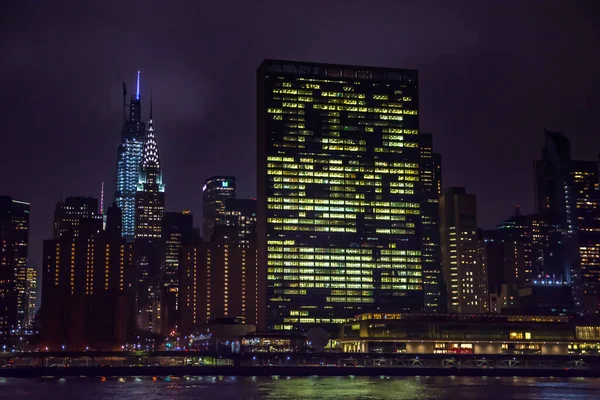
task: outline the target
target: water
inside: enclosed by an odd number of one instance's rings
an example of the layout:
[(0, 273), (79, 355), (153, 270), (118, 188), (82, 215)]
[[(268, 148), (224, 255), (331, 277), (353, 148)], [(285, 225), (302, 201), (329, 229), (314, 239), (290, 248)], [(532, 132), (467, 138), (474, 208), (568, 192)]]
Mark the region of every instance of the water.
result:
[(600, 379), (584, 378), (567, 379), (549, 378), (417, 377), (397, 378), (328, 377), (294, 378), (282, 377), (262, 378), (204, 377), (172, 378), (169, 382), (163, 377), (154, 381), (150, 378), (115, 378), (107, 377), (105, 383), (99, 378), (55, 378), (29, 379), (0, 378), (0, 400), (17, 399), (55, 400), (80, 399), (150, 400), (179, 399), (231, 400), (235, 399), (262, 400), (427, 400), (435, 399), (488, 400), (513, 399), (542, 400), (600, 399)]

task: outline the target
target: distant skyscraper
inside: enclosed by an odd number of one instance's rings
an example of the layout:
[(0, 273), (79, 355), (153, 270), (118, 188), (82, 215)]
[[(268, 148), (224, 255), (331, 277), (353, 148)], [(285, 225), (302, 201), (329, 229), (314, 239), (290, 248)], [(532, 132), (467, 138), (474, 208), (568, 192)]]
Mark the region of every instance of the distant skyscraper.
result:
[(257, 230), (260, 267), (267, 277), (266, 296), (268, 300), (268, 329), (305, 331), (315, 325), (336, 331), (338, 323), (370, 310), (410, 311), (423, 309), (423, 296), (421, 224), (421, 197), (419, 191), (420, 162), (417, 71), (341, 65), (265, 60), (257, 71), (258, 87), (258, 171)]
[(54, 239), (58, 239), (63, 234), (71, 230), (74, 232), (75, 236), (78, 234), (80, 221), (90, 219), (97, 220), (99, 229), (101, 229), (102, 223), (102, 217), (98, 212), (98, 199), (91, 197), (68, 197), (63, 201), (58, 202), (55, 207), (54, 218)]
[(421, 155), (420, 166), (421, 193), (422, 237), (423, 279), (424, 289), (424, 310), (428, 312), (447, 312), (447, 302), (442, 274), (440, 239), (439, 200), (441, 196), (442, 178), (441, 155), (433, 152), (433, 138), (431, 134), (419, 134)]
[(214, 176), (205, 181), (203, 187), (203, 230), (202, 234), (205, 240), (210, 241), (213, 237), (216, 226), (226, 226), (225, 209), (225, 201), (229, 199), (236, 199), (236, 182), (234, 177), (228, 176)]
[(570, 192), (573, 199), (575, 224), (577, 228), (577, 242), (579, 265), (579, 269), (581, 273), (581, 279), (584, 311), (588, 314), (599, 315), (600, 311), (600, 194), (598, 164), (594, 161), (572, 161), (570, 175)]
[(485, 259), (481, 260), (481, 250), (478, 242), (476, 196), (471, 194), (467, 194), (465, 188), (447, 188), (440, 200), (441, 232), (441, 242), (444, 279), (447, 285), (448, 305), (448, 310), (453, 313), (482, 313), (488, 310), (487, 278), (485, 268)]
[[(583, 296), (578, 239), (577, 235), (579, 227), (575, 188), (572, 175), (574, 163), (571, 158), (571, 151), (570, 142), (562, 133), (544, 131), (544, 147), (542, 151), (542, 158), (535, 163), (537, 212), (545, 217), (547, 225), (547, 249), (541, 272), (544, 278), (548, 277), (553, 281), (567, 282), (571, 286), (575, 309), (581, 311), (583, 307)], [(585, 185), (583, 177), (578, 186)]]
[(194, 240), (193, 216), (188, 209), (181, 212), (169, 212), (165, 213), (163, 223), (164, 253), (164, 260), (162, 265), (161, 280), (164, 289), (163, 293), (166, 298), (163, 303), (166, 308), (167, 326), (169, 330), (174, 330), (177, 324), (179, 308), (178, 303), (179, 280), (182, 251), (184, 247), (192, 245)]
[(123, 84), (123, 112), (124, 122), (121, 135), (121, 142), (118, 147), (116, 187), (115, 200), (118, 207), (122, 210), (123, 217), (123, 235), (127, 240), (132, 241), (135, 235), (136, 207), (135, 199), (139, 180), (143, 148), (146, 137), (146, 131), (145, 124), (141, 118), (140, 81), (140, 73), (138, 70), (137, 79), (136, 94), (131, 96), (129, 108), (129, 116), (126, 118), (126, 91), (125, 84)]
[(256, 225), (256, 199), (229, 199), (225, 201), (225, 205), (223, 213), (225, 221), (225, 226), (220, 226), (215, 228), (215, 236), (225, 236), (232, 235), (231, 240), (239, 243), (248, 244), (255, 239)]
[(7, 196), (0, 196), (0, 338), (9, 336), (10, 332), (19, 330), (25, 326), (27, 311), (27, 276), (28, 254), (28, 239), (30, 207), (29, 203), (15, 200)]
[(27, 286), (26, 290), (27, 294), (27, 314), (26, 319), (25, 328), (33, 328), (35, 325), (35, 321), (36, 313), (38, 306), (38, 278), (37, 269), (32, 266), (27, 266)]
[(138, 305), (142, 320), (141, 326), (145, 329), (156, 331), (157, 327), (152, 321), (161, 317), (153, 314), (154, 303), (160, 300), (160, 274), (163, 257), (162, 229), (165, 206), (165, 186), (162, 180), (162, 171), (157, 144), (154, 133), (151, 108), (148, 132), (144, 144), (142, 161), (135, 198), (136, 209), (135, 216), (135, 255), (138, 277)]

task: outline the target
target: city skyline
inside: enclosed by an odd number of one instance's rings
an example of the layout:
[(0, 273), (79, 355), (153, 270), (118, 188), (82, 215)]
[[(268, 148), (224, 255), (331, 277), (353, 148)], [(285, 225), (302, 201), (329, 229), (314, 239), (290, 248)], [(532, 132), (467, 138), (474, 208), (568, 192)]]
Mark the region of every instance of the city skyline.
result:
[[(511, 32), (501, 31), (501, 19), (516, 3), (501, 9), (491, 5), (474, 5), (469, 12), (464, 2), (457, 5), (464, 12), (451, 14), (443, 21), (436, 15), (426, 17), (431, 5), (405, 5), (424, 26), (439, 25), (440, 29), (430, 33), (399, 15), (397, 23), (406, 27), (388, 31), (383, 27), (372, 27), (373, 35), (363, 39), (347, 29), (362, 15), (356, 3), (347, 5), (348, 21), (334, 26), (350, 35), (310, 50), (299, 45), (287, 51), (262, 28), (255, 35), (258, 45), (268, 44), (265, 50), (257, 50), (255, 43), (240, 53), (241, 63), (227, 63), (228, 55), (239, 48), (228, 37), (207, 46), (206, 51), (216, 56), (211, 60), (196, 58), (188, 48), (179, 56), (168, 51), (166, 60), (157, 60), (154, 48), (127, 46), (113, 38), (114, 48), (102, 56), (106, 71), (94, 73), (94, 82), (70, 61), (61, 71), (51, 62), (42, 70), (31, 66), (20, 71), (19, 66), (37, 59), (32, 53), (16, 49), (37, 49), (26, 35), (14, 44), (6, 41), (7, 64), (3, 65), (3, 76), (15, 76), (6, 84), (7, 94), (16, 100), (7, 108), (7, 145), (32, 149), (23, 156), (2, 158), (3, 170), (14, 169), (20, 173), (5, 176), (3, 192), (32, 203), (30, 260), (40, 268), (42, 240), (50, 236), (51, 211), (62, 192), (66, 196), (84, 195), (98, 197), (104, 175), (106, 200), (114, 193), (114, 155), (121, 123), (121, 81), (126, 80), (132, 88), (136, 71), (140, 69), (146, 96), (142, 96), (142, 110), (148, 110), (149, 94), (153, 92), (161, 134), (161, 156), (166, 166), (165, 181), (169, 182), (168, 211), (190, 210), (201, 219), (201, 188), (204, 178), (220, 174), (237, 176), (240, 197), (255, 197), (254, 167), (254, 70), (263, 58), (272, 57), (419, 69), (422, 85), (420, 89), (421, 131), (434, 133), (437, 151), (444, 156), (445, 186), (463, 186), (478, 196), (480, 226), (490, 228), (507, 215), (515, 204), (521, 204), (525, 213), (533, 211), (533, 175), (530, 158), (538, 156), (544, 128), (563, 132), (573, 143), (574, 159), (592, 159), (595, 142), (592, 111), (599, 100), (593, 96), (594, 85), (584, 86), (599, 63), (598, 53), (588, 51), (599, 31), (585, 20), (586, 8), (548, 6), (548, 21), (567, 15), (573, 20), (571, 29), (556, 29), (551, 23), (534, 31), (525, 25), (536, 9), (524, 4)], [(391, 56), (389, 51), (371, 46), (371, 39), (385, 32), (392, 36), (411, 33), (419, 40), (404, 42), (403, 52), (393, 41), (389, 45), (399, 55)], [(125, 25), (118, 12), (99, 12), (99, 25), (69, 27), (84, 37), (112, 21), (119, 32)], [(46, 40), (61, 52), (56, 42), (65, 33), (56, 27), (57, 20), (49, 13), (43, 26), (50, 28)], [(46, 80), (36, 90), (37, 96), (24, 97), (22, 82), (34, 81), (33, 75)], [(149, 6), (132, 16), (135, 27), (145, 19), (156, 19), (159, 11)], [(19, 116), (18, 109), (33, 109), (39, 117), (25, 120)], [(491, 14), (499, 15), (483, 28), (474, 22)], [(15, 26), (7, 23), (12, 38), (31, 25)], [(297, 27), (289, 27), (281, 33), (286, 40), (293, 37)], [(274, 7), (261, 19), (283, 14), (284, 10)], [(555, 96), (537, 95), (552, 83)], [(515, 160), (506, 172), (497, 173), (508, 158)], [(21, 11), (17, 5), (7, 8), (17, 21)], [(52, 129), (52, 143), (36, 134)], [(165, 52), (165, 40), (147, 40)], [(456, 39), (444, 39), (444, 32), (459, 30)], [(241, 117), (228, 120), (221, 117), (232, 110)], [(219, 149), (231, 144), (230, 156), (224, 157)], [(53, 102), (59, 88), (65, 95), (61, 102)], [(89, 167), (75, 168), (82, 160), (90, 160)], [(67, 11), (73, 17), (82, 11), (76, 7)], [(450, 57), (447, 47), (455, 48), (457, 57)], [(257, 24), (241, 26), (251, 33)], [(524, 44), (514, 44), (516, 37), (524, 38)], [(454, 104), (459, 88), (461, 105)], [(319, 16), (305, 15), (308, 20), (320, 20)], [(43, 107), (28, 105), (32, 98)], [(530, 47), (543, 39), (544, 47)], [(69, 84), (59, 78), (69, 73)], [(79, 101), (84, 91), (90, 101)], [(151, 39), (154, 33), (132, 41)], [(58, 106), (76, 112), (61, 113)], [(56, 171), (42, 178), (42, 171)], [(39, 16), (34, 13), (30, 20), (33, 24)], [(217, 125), (211, 115), (221, 116)], [(511, 93), (517, 88), (522, 91), (518, 96)], [(492, 159), (496, 151), (504, 156)], [(378, 11), (378, 4), (373, 4), (373, 13)], [(188, 164), (194, 172), (188, 177)], [(211, 24), (203, 29), (218, 29)], [(233, 17), (240, 23), (241, 14)], [(492, 173), (495, 179), (485, 180)]]

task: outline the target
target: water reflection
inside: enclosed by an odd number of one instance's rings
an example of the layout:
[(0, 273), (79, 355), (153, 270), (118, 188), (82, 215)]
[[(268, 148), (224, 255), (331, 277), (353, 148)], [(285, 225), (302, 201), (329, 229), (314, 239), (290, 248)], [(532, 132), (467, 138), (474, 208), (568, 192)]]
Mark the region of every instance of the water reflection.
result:
[(385, 376), (369, 378), (357, 377), (314, 377), (300, 378), (282, 376), (276, 377), (230, 377), (216, 376), (206, 377), (192, 376), (180, 377), (172, 376), (164, 377), (129, 377), (122, 379), (115, 377), (105, 377), (73, 378), (49, 377), (42, 379), (28, 379), (0, 378), (0, 399), (26, 398), (63, 400), (69, 398), (152, 400), (164, 399), (187, 400), (203, 398), (213, 400), (238, 399), (267, 400), (433, 400), (449, 399), (470, 400), (530, 399), (535, 400), (565, 400), (572, 399), (583, 400), (600, 399), (600, 379), (584, 378), (563, 379), (557, 378), (469, 377), (430, 377), (426, 376), (399, 378)]

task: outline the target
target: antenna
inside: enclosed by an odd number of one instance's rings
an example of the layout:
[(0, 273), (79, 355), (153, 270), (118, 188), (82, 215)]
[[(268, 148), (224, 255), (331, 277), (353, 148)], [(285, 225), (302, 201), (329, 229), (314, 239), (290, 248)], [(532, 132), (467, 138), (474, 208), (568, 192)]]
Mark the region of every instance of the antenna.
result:
[(138, 69), (137, 74), (137, 78), (136, 95), (136, 100), (139, 100), (140, 98), (140, 72)]
[(536, 213), (539, 213), (538, 201), (537, 184), (537, 175), (536, 162), (535, 157), (532, 157), (533, 174), (533, 178), (534, 204), (534, 209)]
[(103, 207), (104, 201), (104, 182), (102, 178), (101, 188), (100, 205), (100, 215), (103, 215), (103, 213), (104, 205)]

